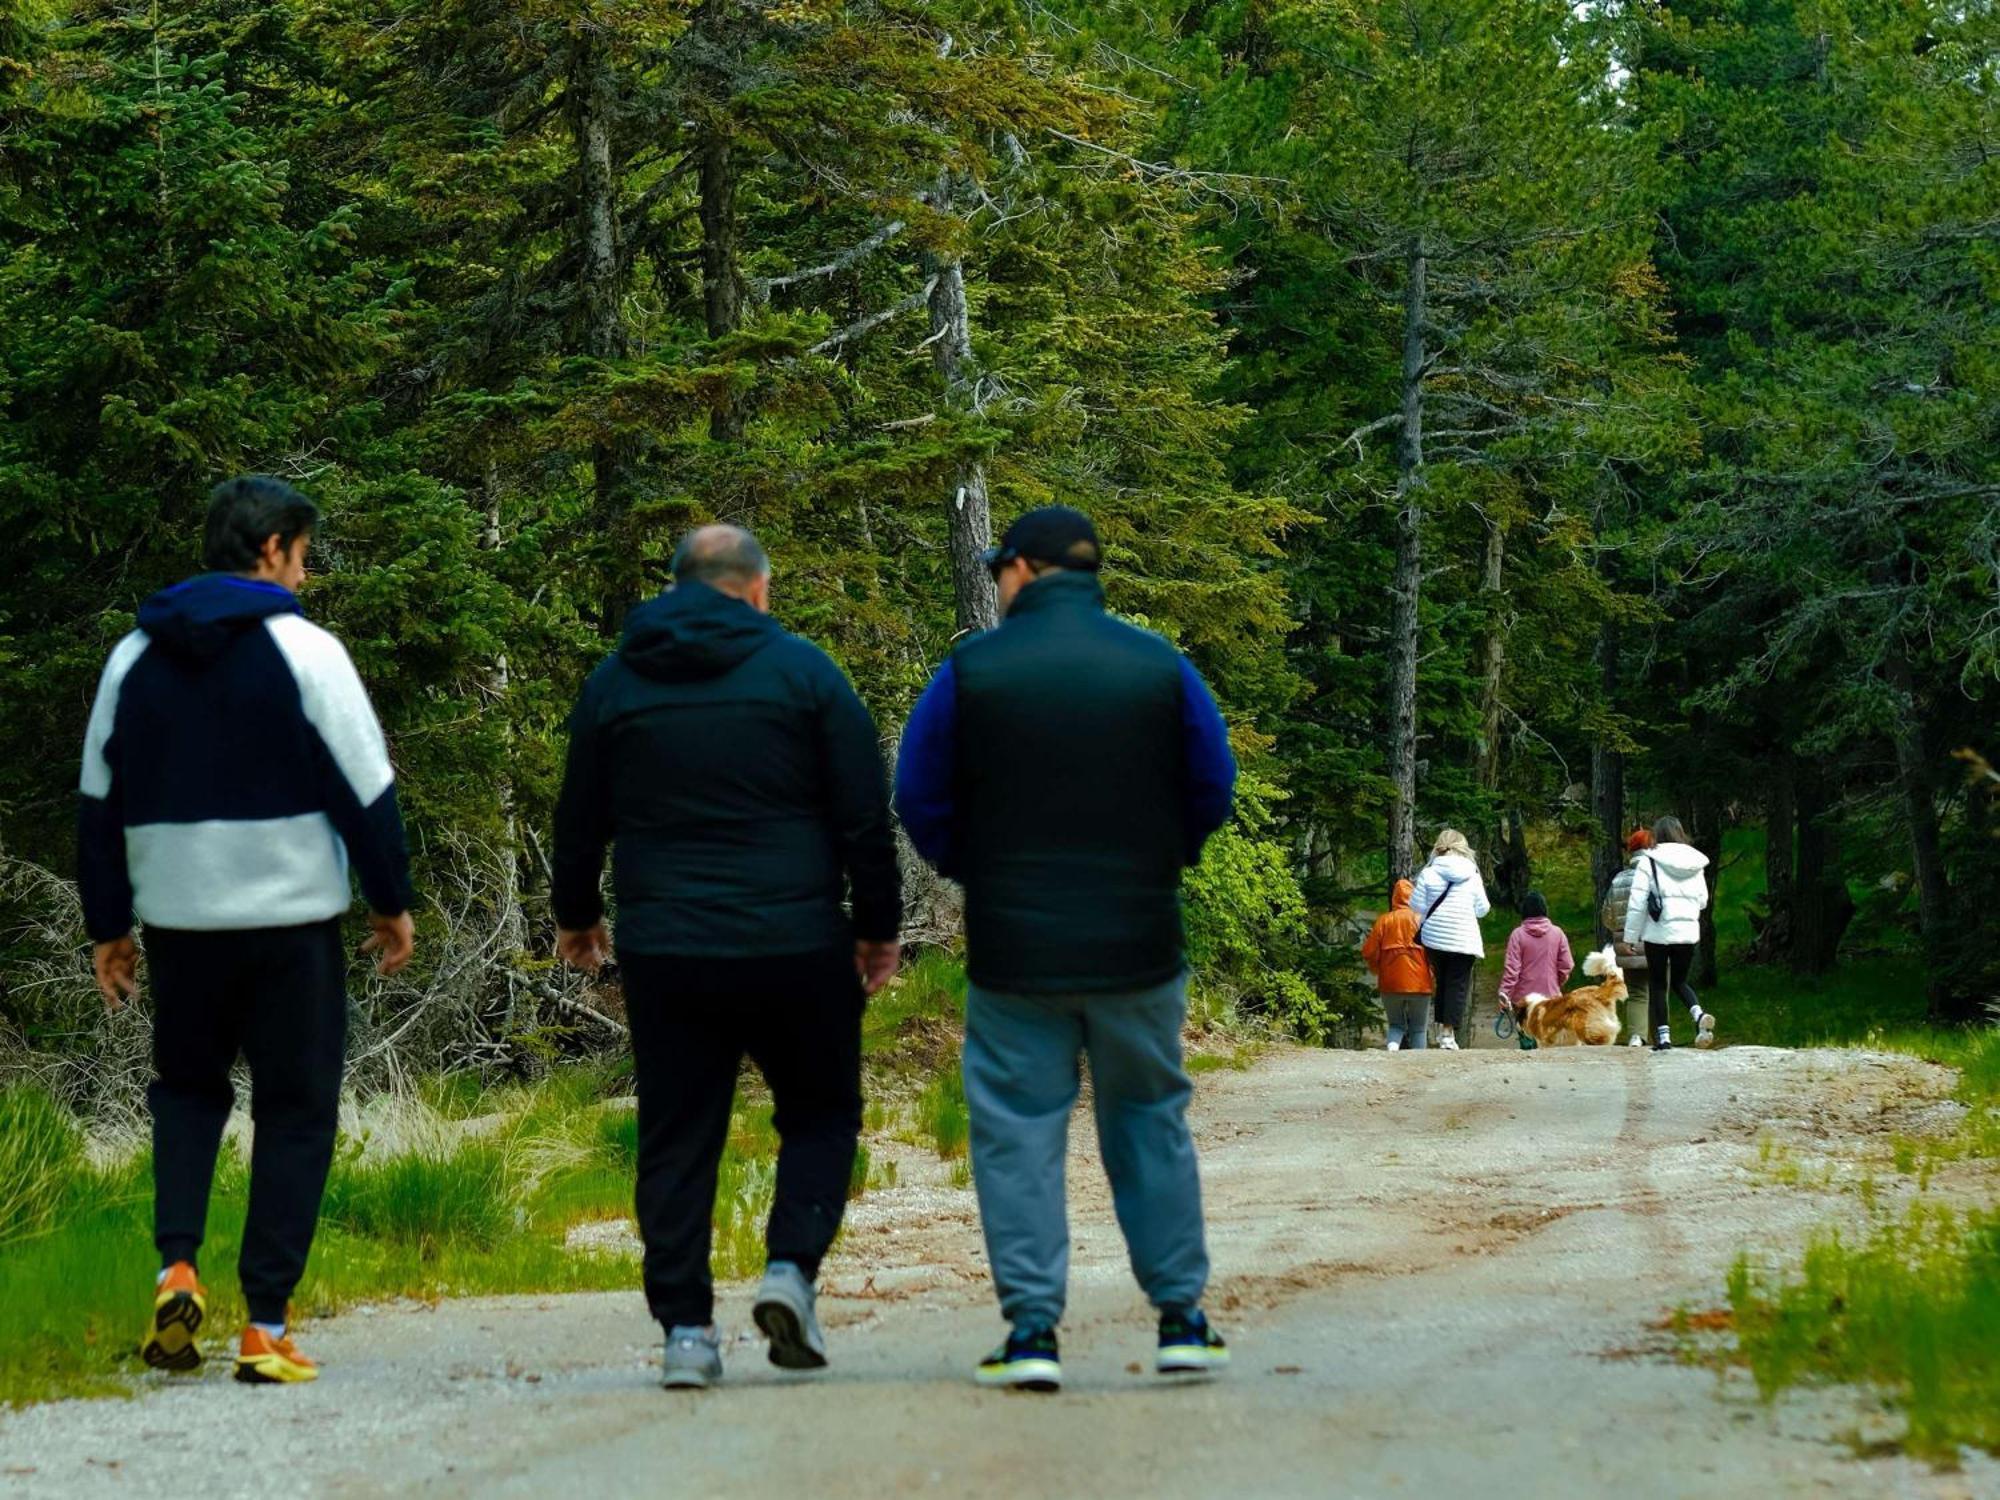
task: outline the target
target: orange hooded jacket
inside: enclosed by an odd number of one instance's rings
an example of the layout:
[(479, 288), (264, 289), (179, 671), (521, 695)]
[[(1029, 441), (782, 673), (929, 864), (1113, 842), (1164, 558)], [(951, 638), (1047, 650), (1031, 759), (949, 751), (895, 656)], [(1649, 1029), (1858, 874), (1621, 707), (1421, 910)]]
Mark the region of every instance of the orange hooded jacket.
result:
[(1392, 894), (1392, 909), (1379, 918), (1362, 945), (1362, 957), (1377, 979), (1380, 992), (1387, 994), (1429, 994), (1436, 988), (1426, 954), (1419, 939), (1420, 919), (1409, 907), (1414, 884), (1407, 878), (1397, 881)]

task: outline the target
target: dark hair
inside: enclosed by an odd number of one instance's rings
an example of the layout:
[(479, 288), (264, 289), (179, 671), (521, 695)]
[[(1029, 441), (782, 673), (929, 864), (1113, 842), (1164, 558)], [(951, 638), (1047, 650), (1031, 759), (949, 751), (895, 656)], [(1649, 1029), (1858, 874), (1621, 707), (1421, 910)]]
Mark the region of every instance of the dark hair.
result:
[(289, 548), (300, 535), (313, 532), (321, 516), (314, 502), (282, 480), (266, 475), (245, 475), (221, 482), (212, 489), (205, 524), (204, 565), (215, 572), (247, 572), (257, 567), (266, 541), (276, 535), (282, 548)]
[(765, 576), (771, 571), (768, 556), (752, 533), (738, 526), (717, 524), (700, 527), (683, 539), (675, 553), (672, 568), (676, 581), (712, 584), (727, 582), (743, 584)]
[(1544, 894), (1537, 890), (1530, 890), (1524, 896), (1520, 909), (1522, 919), (1547, 918), (1550, 912)]
[(1654, 825), (1653, 834), (1656, 844), (1686, 841), (1686, 832), (1680, 820), (1676, 816), (1668, 815), (1660, 818)]

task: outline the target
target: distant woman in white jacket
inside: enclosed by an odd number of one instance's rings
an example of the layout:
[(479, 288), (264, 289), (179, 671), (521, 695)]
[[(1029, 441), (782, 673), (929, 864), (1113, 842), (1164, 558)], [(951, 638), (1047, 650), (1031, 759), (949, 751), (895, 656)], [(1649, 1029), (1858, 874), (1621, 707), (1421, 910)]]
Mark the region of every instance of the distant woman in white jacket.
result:
[(1688, 844), (1682, 823), (1669, 815), (1655, 823), (1653, 849), (1638, 856), (1628, 896), (1623, 937), (1628, 945), (1644, 945), (1649, 989), (1649, 1016), (1656, 1052), (1672, 1049), (1668, 1012), (1669, 991), (1686, 1005), (1697, 1027), (1696, 1046), (1712, 1046), (1717, 1018), (1703, 1009), (1689, 979), (1700, 934), (1700, 918), (1710, 899), (1704, 872), (1708, 857)]
[(1473, 968), (1485, 954), (1478, 921), (1492, 910), (1471, 848), (1462, 832), (1447, 827), (1437, 836), (1431, 861), (1416, 875), (1410, 905), (1422, 920), (1418, 936), (1427, 953), (1436, 983), (1434, 1011), (1439, 1027), (1439, 1046), (1445, 1050), (1458, 1050), (1456, 1031), (1464, 1019)]

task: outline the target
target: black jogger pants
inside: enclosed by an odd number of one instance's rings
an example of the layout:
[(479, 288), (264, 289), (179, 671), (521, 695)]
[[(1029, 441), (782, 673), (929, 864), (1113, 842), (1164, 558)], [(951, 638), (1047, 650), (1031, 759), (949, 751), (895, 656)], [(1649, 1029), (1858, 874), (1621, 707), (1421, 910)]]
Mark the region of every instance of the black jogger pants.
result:
[(1472, 976), (1477, 962), (1473, 955), (1427, 948), (1426, 952), (1435, 980), (1434, 1017), (1440, 1028), (1458, 1030), (1466, 1014)]
[(144, 937), (152, 1008), (155, 1075), (148, 1092), (153, 1124), (156, 1246), (164, 1264), (195, 1259), (204, 1236), (212, 1181), (221, 1139), (234, 1099), (230, 1073), (240, 1053), (250, 1066), (253, 1127), (248, 1214), (239, 1257), (241, 1283), (251, 1320), (282, 1323), (311, 1246), (334, 1148), (346, 1034), (345, 953), (337, 920), (303, 926), (227, 931), (146, 930)]
[(859, 1024), (865, 1002), (851, 949), (821, 953), (750, 958), (711, 958), (619, 953), (635, 1064), (639, 1132), (636, 1210), (644, 1247), (644, 1284), (650, 1311), (663, 1327), (706, 1325), (712, 1319), (711, 1237), (718, 1173), (741, 1063), (746, 1054), (758, 1065), (773, 1095), (780, 1146), (766, 1245), (768, 1259), (790, 1261), (813, 1279), (843, 1217), (862, 1118)]
[(1666, 945), (1647, 943), (1644, 947), (1648, 965), (1649, 1009), (1649, 1024), (1657, 1037), (1658, 1028), (1669, 1025), (1668, 999), (1670, 994), (1685, 1007), (1697, 1006), (1699, 998), (1689, 981), (1697, 946), (1690, 943)]

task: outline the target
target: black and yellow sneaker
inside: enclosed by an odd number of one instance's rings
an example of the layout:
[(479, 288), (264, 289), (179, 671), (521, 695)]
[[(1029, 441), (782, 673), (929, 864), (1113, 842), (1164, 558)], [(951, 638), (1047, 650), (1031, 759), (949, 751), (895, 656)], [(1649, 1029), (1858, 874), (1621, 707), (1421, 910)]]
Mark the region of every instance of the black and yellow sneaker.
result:
[(233, 1376), (237, 1381), (252, 1384), (285, 1384), (310, 1382), (318, 1377), (317, 1365), (301, 1353), (288, 1336), (275, 1336), (251, 1323), (244, 1329)]
[(182, 1261), (170, 1266), (157, 1285), (151, 1324), (140, 1351), (141, 1359), (150, 1367), (175, 1373), (190, 1373), (199, 1367), (202, 1357), (196, 1336), (206, 1314), (206, 1293), (192, 1264)]
[(1202, 1310), (1163, 1310), (1159, 1323), (1156, 1369), (1161, 1374), (1213, 1373), (1229, 1364), (1229, 1351), (1223, 1339), (1211, 1328)]
[(977, 1382), (980, 1386), (1047, 1392), (1059, 1391), (1062, 1379), (1057, 1337), (1053, 1330), (1032, 1330), (1015, 1328), (1005, 1343), (982, 1362), (977, 1373)]

